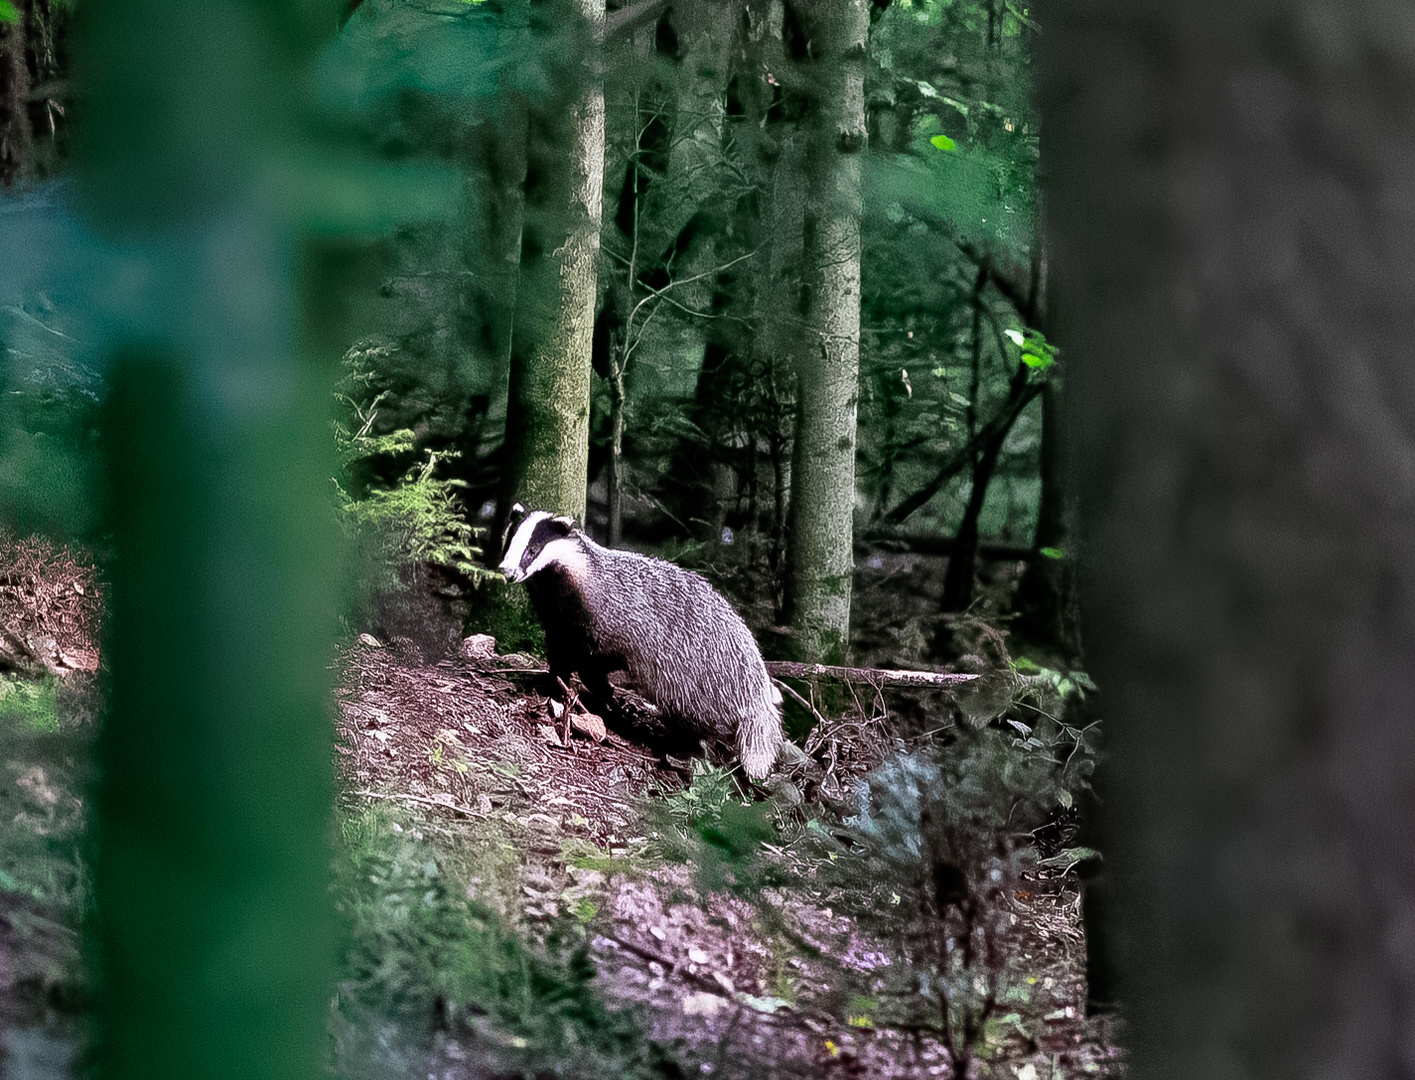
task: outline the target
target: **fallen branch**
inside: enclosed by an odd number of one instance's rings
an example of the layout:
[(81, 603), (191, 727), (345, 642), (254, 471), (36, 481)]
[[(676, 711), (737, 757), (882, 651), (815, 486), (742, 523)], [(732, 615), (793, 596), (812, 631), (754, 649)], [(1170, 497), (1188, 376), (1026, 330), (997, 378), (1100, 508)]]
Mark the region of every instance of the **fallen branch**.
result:
[(767, 660), (766, 667), (772, 677), (805, 678), (823, 677), (849, 681), (861, 681), (872, 685), (945, 687), (975, 680), (981, 676), (975, 674), (945, 673), (887, 669), (861, 668)]

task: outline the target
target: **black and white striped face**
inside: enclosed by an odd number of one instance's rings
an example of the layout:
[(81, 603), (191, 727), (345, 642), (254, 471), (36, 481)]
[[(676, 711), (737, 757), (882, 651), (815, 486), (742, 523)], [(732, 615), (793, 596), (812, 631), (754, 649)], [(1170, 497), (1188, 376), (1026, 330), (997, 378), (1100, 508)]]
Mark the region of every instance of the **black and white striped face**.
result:
[(528, 512), (518, 503), (513, 509), (506, 535), (500, 571), (514, 582), (520, 582), (552, 564), (575, 566), (581, 561), (578, 543), (572, 538), (573, 522), (569, 517), (556, 517), (544, 511)]

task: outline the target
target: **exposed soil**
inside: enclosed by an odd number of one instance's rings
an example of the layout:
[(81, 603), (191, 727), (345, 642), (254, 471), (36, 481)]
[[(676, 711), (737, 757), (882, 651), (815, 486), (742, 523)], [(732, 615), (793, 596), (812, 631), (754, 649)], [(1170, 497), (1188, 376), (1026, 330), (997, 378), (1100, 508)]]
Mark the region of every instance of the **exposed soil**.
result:
[[(611, 732), (602, 744), (578, 730), (562, 745), (543, 669), (529, 657), (458, 658), (425, 667), (364, 643), (350, 650), (339, 696), (339, 753), (350, 799), (395, 800), (450, 837), (486, 834), (513, 838), (520, 885), (512, 912), (527, 925), (551, 921), (587, 898), (597, 906), (592, 949), (606, 996), (639, 1006), (652, 1036), (705, 1075), (741, 1077), (867, 1076), (884, 1078), (953, 1075), (948, 1052), (927, 1029), (893, 1030), (850, 1015), (849, 1002), (869, 996), (878, 970), (911, 964), (917, 944), (878, 935), (837, 911), (848, 899), (811, 885), (811, 866), (789, 843), (766, 848), (799, 887), (773, 887), (753, 900), (727, 891), (706, 892), (689, 867), (655, 859), (645, 801), (670, 797), (688, 784), (684, 763), (657, 756)], [(1015, 892), (1008, 950), (1027, 971), (1034, 991), (1025, 1010), (1013, 1013), (971, 1075), (1040, 1077), (1103, 1074), (1115, 1060), (1102, 1025), (1085, 1019), (1084, 954), (1077, 888), (1072, 876), (1056, 871)], [(447, 1080), (474, 1075), (475, 1050), (446, 1035), (431, 1071)], [(790, 985), (790, 1006), (778, 993)]]
[[(447, 851), (493, 853), (465, 886), (518, 932), (533, 938), (571, 922), (586, 936), (604, 998), (636, 1009), (650, 1038), (673, 1051), (665, 1075), (732, 1077), (953, 1077), (957, 1071), (932, 1021), (890, 1026), (891, 995), (930, 968), (932, 944), (892, 931), (886, 896), (876, 918), (867, 914), (873, 899), (826, 872), (829, 861), (805, 824), (826, 836), (850, 788), (890, 745), (882, 734), (908, 714), (921, 726), (939, 719), (938, 702), (916, 692), (860, 695), (806, 744), (815, 762), (765, 788), (739, 789), (735, 801), (770, 800), (780, 835), (760, 846), (765, 872), (748, 888), (709, 879), (703, 868), (665, 855), (660, 811), (687, 792), (695, 766), (581, 718), (566, 728), (542, 664), (530, 656), (488, 656), (485, 643), (461, 656), (427, 664), (365, 638), (344, 650), (339, 667), (336, 756), (346, 810), (397, 807), (399, 825)], [(1037, 871), (1009, 896), (1004, 950), (1008, 974), (1030, 991), (992, 1016), (968, 1076), (1036, 1078), (1114, 1074), (1117, 1060), (1106, 1022), (1085, 1017), (1084, 951), (1075, 874), (1059, 869)], [(0, 1061), (6, 1074), (50, 1078), (74, 1076), (82, 1012), (77, 923), (83, 883), (60, 886), (40, 899), (10, 889), (0, 877)], [(68, 692), (89, 677), (72, 674), (60, 681), (59, 730), (48, 743), (4, 741), (0, 837), (7, 851), (79, 851), (82, 752), (98, 711), (92, 690)], [(931, 565), (899, 556), (862, 571), (880, 578), (863, 591), (896, 625), (875, 631), (867, 663), (917, 663), (924, 643), (907, 628), (927, 606)], [(452, 1080), (499, 1076), (472, 1029), (429, 1019), (431, 1049), (417, 1074)], [(74, 631), (52, 655), (92, 661), (90, 633)], [(6, 585), (41, 595), (68, 595), (38, 578)]]

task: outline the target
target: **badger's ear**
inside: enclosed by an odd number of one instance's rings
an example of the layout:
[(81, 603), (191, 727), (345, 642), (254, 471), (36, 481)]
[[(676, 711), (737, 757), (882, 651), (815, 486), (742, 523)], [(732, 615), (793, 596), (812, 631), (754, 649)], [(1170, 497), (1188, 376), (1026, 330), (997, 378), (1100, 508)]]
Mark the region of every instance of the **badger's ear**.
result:
[(511, 509), (508, 515), (501, 539), (501, 546), (504, 553), (520, 525), (528, 515), (526, 508), (519, 501)]
[(557, 532), (568, 536), (574, 527), (574, 522), (573, 517), (562, 515), (550, 518), (550, 523), (556, 527)]

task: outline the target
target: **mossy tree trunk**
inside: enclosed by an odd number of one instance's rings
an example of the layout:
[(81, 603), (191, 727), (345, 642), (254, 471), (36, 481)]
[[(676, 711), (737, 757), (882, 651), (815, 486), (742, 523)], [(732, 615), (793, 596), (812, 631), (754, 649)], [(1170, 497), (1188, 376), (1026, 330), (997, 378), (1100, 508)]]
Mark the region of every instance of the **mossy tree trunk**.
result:
[(552, 93), (528, 110), (524, 220), (511, 354), (507, 426), (508, 490), (504, 500), (583, 518), (586, 500), (592, 339), (597, 292), (604, 157), (603, 39), (604, 0), (531, 0), (531, 22), (553, 82)]
[(1415, 808), (1410, 777), (1415, 755), (1415, 370), (1407, 355), (1415, 333), (1415, 126), (1415, 73), (1407, 6), (1371, 0), (1305, 0), (1239, 5), (1227, 0), (1068, 0), (1042, 11), (1040, 80), (1058, 336), (1074, 394), (1083, 532), (1082, 583), (1088, 662), (1105, 695), (1110, 779), (1104, 811), (1113, 842), (1105, 854), (1133, 1078), (1243, 1077), (1258, 1080), (1409, 1076), (1415, 1067)]
[(865, 0), (813, 0), (796, 5), (803, 42), (796, 63), (801, 77), (800, 92), (807, 95), (805, 174), (807, 195), (802, 228), (802, 288), (797, 353), (797, 419), (792, 471), (786, 612), (798, 656), (815, 662), (839, 663), (848, 651), (853, 560), (853, 524), (859, 355), (861, 159), (865, 144), (864, 59), (869, 23)]

